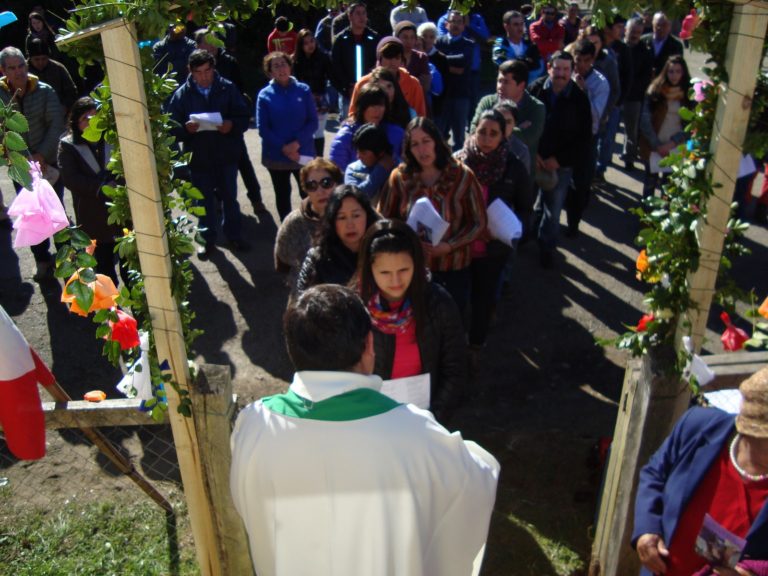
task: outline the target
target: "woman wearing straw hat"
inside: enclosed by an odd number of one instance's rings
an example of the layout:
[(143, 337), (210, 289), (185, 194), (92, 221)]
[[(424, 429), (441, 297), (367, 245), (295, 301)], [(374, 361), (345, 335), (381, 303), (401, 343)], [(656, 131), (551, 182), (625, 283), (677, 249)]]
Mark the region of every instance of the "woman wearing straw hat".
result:
[[(635, 523), (632, 542), (643, 565), (641, 574), (690, 575), (768, 575), (768, 432), (768, 366), (746, 380), (739, 386), (743, 398), (740, 414), (735, 417), (716, 408), (693, 407), (681, 418), (668, 438), (641, 471), (635, 507)], [(714, 532), (718, 537), (711, 538), (707, 535)], [(734, 561), (728, 562), (729, 552)], [(729, 547), (727, 541), (736, 543)]]

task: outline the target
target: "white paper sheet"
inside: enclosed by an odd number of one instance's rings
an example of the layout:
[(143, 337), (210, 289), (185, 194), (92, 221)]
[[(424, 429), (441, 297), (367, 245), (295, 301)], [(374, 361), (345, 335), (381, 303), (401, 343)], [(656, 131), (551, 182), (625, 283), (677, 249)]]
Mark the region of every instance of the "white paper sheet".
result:
[(442, 219), (428, 198), (420, 198), (414, 204), (408, 217), (407, 224), (418, 234), (422, 241), (431, 243), (433, 246), (437, 246), (442, 240), (449, 227), (449, 223)]
[(139, 331), (140, 336), (141, 356), (136, 366), (141, 366), (141, 371), (136, 370), (136, 367), (125, 375), (115, 388), (129, 398), (138, 398), (142, 400), (153, 398), (150, 371), (150, 366), (148, 358), (149, 344), (149, 334), (143, 331)]
[(738, 414), (740, 411), (742, 399), (742, 395), (738, 389), (726, 389), (705, 393), (704, 396), (711, 406), (718, 408), (730, 414)]
[(513, 246), (513, 240), (518, 239), (522, 236), (523, 230), (522, 223), (513, 211), (499, 197), (489, 205), (487, 210), (488, 222), (488, 228), (492, 236), (496, 239), (510, 246)]
[(380, 392), (399, 402), (412, 404), (423, 409), (429, 409), (430, 405), (430, 377), (429, 373), (419, 375), (410, 377), (388, 380), (384, 380)]
[(190, 114), (190, 120), (198, 124), (198, 131), (208, 131), (217, 130), (217, 128), (223, 124), (223, 118), (219, 112), (205, 112), (201, 113), (196, 113)]
[(672, 173), (672, 167), (663, 167), (659, 165), (662, 158), (657, 152), (653, 151), (650, 153), (649, 164), (649, 168), (651, 173)]

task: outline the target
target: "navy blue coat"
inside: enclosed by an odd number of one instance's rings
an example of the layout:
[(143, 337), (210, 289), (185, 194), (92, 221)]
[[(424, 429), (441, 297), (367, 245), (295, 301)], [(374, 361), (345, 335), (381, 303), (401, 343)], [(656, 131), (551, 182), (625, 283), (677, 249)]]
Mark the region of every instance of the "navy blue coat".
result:
[[(222, 77), (216, 71), (214, 80), (207, 98), (200, 93), (190, 77), (174, 93), (168, 105), (168, 110), (173, 120), (180, 124), (172, 130), (178, 141), (184, 143), (185, 152), (192, 152), (190, 164), (191, 170), (204, 172), (212, 170), (223, 164), (239, 164), (242, 147), (241, 141), (242, 135), (248, 128), (250, 110), (240, 92), (234, 84)], [(220, 112), (224, 120), (232, 120), (233, 126), (229, 133), (223, 134), (217, 131), (199, 131), (191, 135), (184, 126), (192, 114), (203, 112)]]
[[(635, 519), (632, 540), (633, 548), (641, 535), (648, 533), (659, 534), (667, 544), (671, 541), (682, 513), (711, 466), (715, 462), (735, 428), (735, 417), (715, 408), (694, 407), (685, 413), (666, 440), (641, 471), (635, 506)], [(746, 537), (747, 544), (743, 552), (743, 558), (768, 559), (768, 504), (765, 504)], [(649, 571), (643, 567), (641, 575), (651, 575)]]

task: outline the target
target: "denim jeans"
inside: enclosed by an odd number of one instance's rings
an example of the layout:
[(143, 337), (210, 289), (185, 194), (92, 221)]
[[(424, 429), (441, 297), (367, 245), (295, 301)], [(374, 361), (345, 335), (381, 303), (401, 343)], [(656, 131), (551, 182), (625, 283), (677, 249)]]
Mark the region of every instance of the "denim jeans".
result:
[(204, 197), (201, 202), (207, 213), (200, 217), (200, 226), (206, 228), (201, 234), (208, 244), (215, 242), (217, 234), (217, 220), (216, 216), (219, 200), (223, 206), (223, 219), (222, 226), (225, 237), (231, 241), (241, 240), (241, 215), (240, 208), (237, 198), (237, 177), (238, 165), (234, 163), (228, 163), (206, 171), (192, 169), (192, 184), (198, 188)]
[(598, 174), (604, 173), (609, 165), (611, 164), (614, 146), (622, 113), (621, 107), (615, 107), (612, 111), (607, 121), (602, 127), (598, 135), (598, 153), (596, 170)]
[(545, 191), (540, 189), (536, 203), (535, 212), (540, 216), (538, 230), (538, 239), (542, 249), (550, 251), (555, 249), (559, 235), (560, 217), (571, 181), (573, 171), (572, 167), (562, 167), (557, 170), (558, 178), (557, 186), (553, 190)]
[(442, 102), (441, 112), (436, 120), (436, 125), (447, 141), (449, 137), (449, 133), (452, 133), (453, 139), (453, 146), (452, 148), (454, 152), (462, 149), (465, 138), (465, 132), (467, 125), (467, 116), (469, 112), (470, 102), (469, 97), (461, 98), (457, 98), (445, 97)]

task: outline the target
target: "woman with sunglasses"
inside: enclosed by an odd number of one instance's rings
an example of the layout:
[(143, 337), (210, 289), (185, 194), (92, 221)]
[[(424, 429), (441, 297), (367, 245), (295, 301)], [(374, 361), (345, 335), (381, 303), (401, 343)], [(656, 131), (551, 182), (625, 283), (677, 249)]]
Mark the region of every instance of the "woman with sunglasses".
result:
[(379, 86), (373, 83), (368, 83), (362, 88), (358, 97), (355, 112), (340, 128), (330, 146), (329, 158), (344, 172), (349, 164), (356, 160), (356, 153), (353, 142), (353, 138), (359, 129), (365, 124), (373, 124), (385, 130), (388, 139), (392, 146), (394, 160), (399, 163), (404, 133), (402, 128), (386, 121), (389, 109), (389, 100), (384, 90)]
[(312, 240), (317, 234), (330, 197), (334, 188), (342, 182), (342, 173), (336, 165), (323, 158), (314, 158), (300, 170), (300, 179), (302, 190), (308, 195), (302, 201), (300, 207), (292, 211), (282, 223), (278, 229), (274, 252), (275, 268), (279, 272), (288, 274), (288, 284), (291, 290), (291, 296), (295, 294), (298, 274), (305, 257), (312, 244)]
[(380, 218), (371, 205), (367, 196), (353, 185), (340, 185), (333, 191), (323, 216), (319, 233), (313, 246), (306, 255), (297, 280), (297, 296), (310, 287), (320, 284), (336, 284), (347, 285), (355, 272), (361, 241), (368, 227)]
[(430, 408), (439, 421), (446, 418), (457, 403), (464, 388), (466, 377), (466, 348), (460, 314), (455, 302), (442, 287), (431, 282), (425, 264), (421, 243), (416, 233), (404, 223), (391, 220), (380, 220), (371, 226), (362, 241), (355, 278), (352, 284), (359, 292), (370, 313), (373, 324), (375, 359), (374, 373), (387, 380), (424, 374), (430, 375)]

